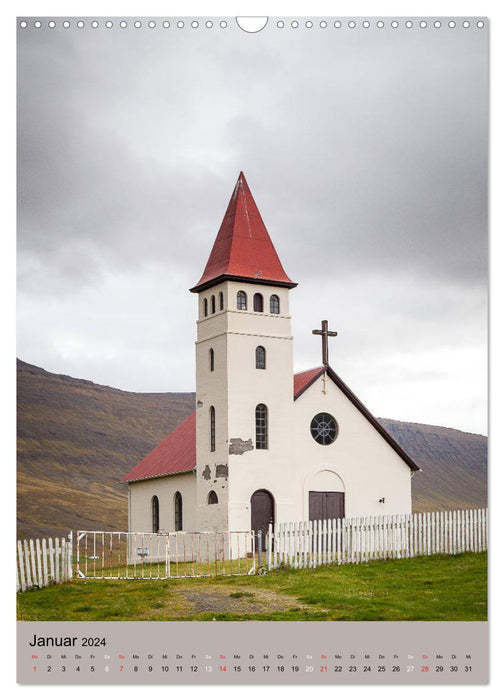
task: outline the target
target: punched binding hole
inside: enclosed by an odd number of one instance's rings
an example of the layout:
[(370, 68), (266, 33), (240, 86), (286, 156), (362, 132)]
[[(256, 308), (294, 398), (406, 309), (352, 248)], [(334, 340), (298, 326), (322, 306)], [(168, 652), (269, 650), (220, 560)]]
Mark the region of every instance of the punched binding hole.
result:
[(248, 33), (256, 33), (264, 29), (268, 21), (268, 17), (235, 17), (236, 21), (239, 27), (244, 31)]

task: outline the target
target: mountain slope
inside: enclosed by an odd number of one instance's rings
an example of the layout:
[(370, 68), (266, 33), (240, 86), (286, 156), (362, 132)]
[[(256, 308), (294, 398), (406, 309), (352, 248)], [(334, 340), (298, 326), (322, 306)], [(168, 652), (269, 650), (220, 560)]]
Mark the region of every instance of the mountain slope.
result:
[(483, 436), (464, 432), (448, 428), (382, 419), (378, 420), (421, 468), (423, 472), (414, 474), (412, 482), (413, 509), (423, 511), (487, 506), (487, 438)]
[[(127, 489), (119, 480), (194, 409), (194, 393), (133, 393), (95, 384), (89, 381), (51, 373), (18, 360), (18, 536), (64, 536), (70, 529), (127, 530)], [(412, 478), (414, 510), (429, 510), (486, 505), (486, 438), (451, 429), (380, 419), (384, 426), (423, 469)]]
[(127, 487), (118, 481), (187, 415), (194, 409), (194, 393), (146, 394), (127, 392), (62, 375), (53, 374), (18, 360), (17, 409), (18, 457), (18, 533), (25, 535), (60, 535), (71, 529), (127, 529)]

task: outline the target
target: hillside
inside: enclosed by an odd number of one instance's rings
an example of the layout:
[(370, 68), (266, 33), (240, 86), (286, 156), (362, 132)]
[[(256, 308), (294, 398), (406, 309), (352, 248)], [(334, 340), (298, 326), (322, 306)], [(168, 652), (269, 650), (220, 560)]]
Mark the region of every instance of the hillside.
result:
[(460, 431), (454, 429), (385, 419), (378, 419), (381, 423), (394, 438), (408, 453), (421, 468), (423, 472), (414, 474), (412, 481), (413, 508), (418, 511), (441, 510), (453, 508), (481, 507), (487, 505), (487, 437)]
[(53, 374), (18, 360), (17, 396), (18, 472), (17, 480), (18, 498), (18, 535), (62, 535), (71, 529), (127, 530), (127, 487), (118, 481), (184, 418), (194, 409), (194, 393), (172, 393), (146, 394), (127, 392), (62, 375)]
[[(89, 381), (51, 373), (18, 360), (17, 369), (18, 493), (18, 536), (62, 536), (72, 529), (127, 530), (127, 489), (119, 480), (194, 409), (194, 393), (133, 393), (95, 384)], [(424, 470), (413, 477), (413, 504), (415, 511), (486, 505), (486, 465), (487, 441), (485, 437), (445, 428), (381, 419), (383, 425)]]

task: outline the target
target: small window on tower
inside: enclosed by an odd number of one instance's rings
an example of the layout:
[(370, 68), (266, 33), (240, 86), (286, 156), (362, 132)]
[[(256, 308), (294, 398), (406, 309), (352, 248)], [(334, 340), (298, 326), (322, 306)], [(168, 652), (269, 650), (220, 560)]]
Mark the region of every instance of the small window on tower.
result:
[(211, 313), (214, 314), (215, 314), (216, 308), (216, 302), (215, 297), (213, 294), (211, 297)]
[(270, 297), (270, 313), (273, 314), (279, 314), (280, 312), (280, 302), (279, 297), (275, 294)]
[(254, 311), (257, 312), (263, 312), (263, 298), (262, 294), (258, 293), (256, 293), (255, 295), (254, 293), (253, 303)]
[(210, 491), (208, 495), (208, 504), (210, 505), (219, 503), (218, 502), (218, 497), (215, 491)]
[(266, 351), (264, 347), (259, 345), (256, 349), (256, 368), (259, 369), (266, 369)]
[(208, 315), (208, 301), (206, 297), (203, 302), (203, 311), (204, 317), (207, 317)]
[(214, 370), (215, 362), (214, 351), (212, 347), (209, 352), (210, 367), (210, 371), (213, 372)]
[(238, 291), (237, 294), (237, 309), (240, 310), (247, 310), (247, 296), (245, 292), (243, 291)]
[(266, 405), (262, 404), (258, 404), (255, 411), (256, 433), (256, 449), (268, 449), (268, 410)]
[(215, 451), (215, 410), (214, 406), (210, 406), (210, 451), (213, 452)]
[(224, 308), (224, 296), (222, 291), (220, 292), (219, 293), (219, 310), (221, 310), (221, 312)]

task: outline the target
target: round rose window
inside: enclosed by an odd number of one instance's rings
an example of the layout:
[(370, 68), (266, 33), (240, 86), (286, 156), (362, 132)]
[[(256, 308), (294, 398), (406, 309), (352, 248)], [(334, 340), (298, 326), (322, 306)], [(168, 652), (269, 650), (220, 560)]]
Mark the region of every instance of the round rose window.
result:
[(334, 418), (330, 414), (324, 413), (318, 413), (312, 420), (310, 426), (311, 435), (317, 443), (324, 445), (328, 445), (334, 442), (338, 434), (338, 426)]

